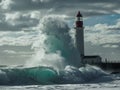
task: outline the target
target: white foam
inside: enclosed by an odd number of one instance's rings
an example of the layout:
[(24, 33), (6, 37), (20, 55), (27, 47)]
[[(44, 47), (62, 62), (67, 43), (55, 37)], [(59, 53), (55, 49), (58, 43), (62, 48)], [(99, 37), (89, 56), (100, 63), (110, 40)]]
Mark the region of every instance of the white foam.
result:
[(40, 23), (36, 29), (39, 30), (39, 34), (36, 39), (35, 43), (32, 45), (32, 49), (36, 50), (35, 51), (35, 53), (32, 57), (32, 59), (27, 61), (27, 65), (36, 66), (51, 66), (56, 68), (63, 69), (66, 65), (70, 64), (76, 66), (80, 66), (80, 58), (79, 54), (77, 50), (74, 46), (72, 39), (69, 33), (70, 30), (67, 24), (63, 19), (59, 17), (45, 16), (45, 17), (41, 19)]
[(112, 81), (113, 80), (112, 76), (108, 74), (99, 68), (95, 66), (87, 65), (84, 67), (78, 68), (71, 66), (66, 66), (64, 72), (61, 74), (60, 75), (61, 79), (59, 80), (63, 83), (71, 83), (69, 84), (73, 83), (76, 84), (74, 83), (79, 83), (77, 84), (82, 83), (94, 83), (98, 82), (96, 83), (101, 82)]

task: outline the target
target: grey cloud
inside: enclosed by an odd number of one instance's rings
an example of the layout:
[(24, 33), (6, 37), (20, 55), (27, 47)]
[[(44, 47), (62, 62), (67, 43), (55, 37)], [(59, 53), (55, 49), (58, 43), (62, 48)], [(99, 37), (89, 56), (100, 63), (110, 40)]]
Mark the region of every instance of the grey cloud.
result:
[(31, 46), (18, 46), (4, 45), (5, 46), (0, 46), (0, 65), (14, 65), (12, 64), (17, 65), (15, 64), (20, 65), (25, 64), (26, 60), (30, 60), (28, 59), (32, 57), (30, 56), (34, 53), (32, 49), (31, 51)]
[(38, 36), (38, 32), (37, 31), (35, 32), (25, 32), (21, 31), (17, 32), (12, 32), (8, 31), (10, 32), (0, 32), (0, 46), (8, 45), (15, 46), (27, 46), (32, 45), (35, 40), (36, 40), (36, 36)]
[(32, 26), (26, 24), (26, 26), (23, 22), (23, 24), (16, 25), (12, 26), (14, 25), (10, 25), (7, 23), (0, 23), (0, 31), (19, 31), (23, 29), (23, 28), (27, 28)]
[[(88, 27), (84, 28), (86, 29), (85, 37), (86, 36), (85, 38), (87, 42), (91, 42), (92, 45), (98, 45), (104, 48), (115, 48), (119, 50), (120, 46), (120, 38), (119, 40), (120, 36), (120, 30), (119, 26), (120, 28), (120, 23), (119, 19), (118, 19), (115, 25), (100, 24), (97, 24), (92, 27), (91, 25), (92, 28)], [(87, 30), (88, 29), (90, 30)]]
[(108, 30), (119, 30), (120, 32), (120, 28), (108, 28)]
[[(110, 48), (111, 47), (111, 43), (110, 44), (108, 43), (108, 45), (107, 45), (105, 43), (106, 47), (103, 47), (103, 45), (94, 45), (88, 42), (85, 43), (85, 53), (86, 53), (86, 55), (100, 55), (102, 57), (102, 60), (105, 60), (106, 57), (108, 60), (119, 60), (120, 57), (119, 57), (120, 56), (119, 53), (120, 53), (120, 47), (117, 48)], [(116, 45), (119, 45), (116, 43)], [(120, 45), (120, 44), (119, 44)], [(108, 46), (108, 47), (107, 46)], [(110, 47), (109, 47), (110, 46)]]
[(118, 48), (116, 49), (120, 48), (119, 45), (120, 47), (120, 43), (104, 43), (106, 44), (101, 44), (102, 47), (107, 48)]
[[(48, 12), (46, 11), (52, 9), (51, 12), (51, 13), (60, 14), (74, 15), (72, 14), (76, 12), (76, 11), (80, 10), (84, 13), (83, 14), (87, 16), (94, 15), (116, 13), (120, 13), (120, 12), (116, 12), (115, 10), (120, 10), (119, 5), (120, 7), (120, 0), (115, 0), (117, 1), (111, 0), (45, 0), (43, 3), (43, 0), (11, 0), (14, 3), (9, 2), (7, 5), (3, 2), (4, 0), (3, 0), (2, 1), (0, 6), (3, 8), (6, 5), (6, 7), (9, 7), (5, 9), (8, 9), (14, 11), (22, 11), (31, 10), (35, 10), (39, 9), (40, 10), (44, 10), (44, 12)], [(5, 0), (6, 1), (10, 1), (9, 0)]]
[(90, 42), (94, 45), (100, 45), (106, 48), (108, 47), (109, 48), (119, 48), (120, 44), (120, 31), (115, 29), (119, 29), (120, 25), (119, 19), (118, 22), (114, 25), (101, 24), (97, 24), (93, 26), (86, 26), (85, 31), (85, 40), (86, 42)]
[[(10, 29), (8, 30), (16, 31), (20, 30), (24, 28), (28, 28), (35, 27), (38, 23), (41, 17), (40, 18), (39, 14), (33, 18), (29, 15), (26, 14), (31, 12), (32, 14), (36, 13), (32, 11), (36, 11), (41, 13), (41, 16), (53, 14), (62, 15), (70, 16), (70, 18), (74, 18), (75, 15), (78, 10), (80, 10), (83, 14), (85, 16), (101, 15), (106, 14), (120, 13), (119, 8), (120, 4), (120, 0), (113, 1), (113, 0), (106, 1), (106, 0), (72, 0), (1, 0), (0, 4), (1, 10), (0, 8), (0, 12), (4, 14), (2, 16), (0, 13), (0, 30), (5, 30), (3, 31)], [(17, 12), (20, 12), (15, 16), (14, 14)], [(11, 14), (11, 16), (10, 16), (5, 13)], [(9, 17), (10, 18), (6, 19), (8, 15)], [(16, 17), (18, 18), (13, 18)], [(117, 10), (119, 11), (116, 11)]]
[(16, 31), (20, 30), (24, 28), (28, 28), (36, 26), (39, 22), (39, 18), (38, 20), (39, 17), (35, 17), (35, 14), (34, 16), (28, 13), (27, 14), (25, 13), (19, 13), (15, 12), (15, 13), (0, 14), (0, 31), (8, 31), (13, 30), (11, 31)]
[[(2, 0), (2, 2), (1, 2), (1, 6), (3, 9), (10, 9), (10, 10), (33, 10), (33, 9), (38, 9), (44, 6), (43, 4), (45, 3), (41, 2), (41, 0), (38, 1), (38, 0), (11, 0), (11, 1), (10, 0)], [(5, 8), (6, 2), (7, 2), (8, 4), (7, 4), (7, 8)], [(5, 2), (5, 1), (7, 1)], [(47, 7), (47, 6), (46, 6)], [(44, 7), (45, 8), (45, 7)]]

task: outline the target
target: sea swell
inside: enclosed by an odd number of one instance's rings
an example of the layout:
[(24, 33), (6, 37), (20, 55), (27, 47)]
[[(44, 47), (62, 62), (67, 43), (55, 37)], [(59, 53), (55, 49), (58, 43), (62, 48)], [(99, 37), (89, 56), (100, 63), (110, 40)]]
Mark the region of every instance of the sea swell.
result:
[[(49, 67), (30, 67), (32, 68), (25, 67), (21, 67), (7, 68), (3, 68), (3, 66), (0, 70), (0, 85), (43, 85), (60, 84), (74, 84), (85, 83), (94, 82), (92, 81), (97, 82), (102, 82), (98, 80), (101, 80), (99, 79), (107, 76), (109, 76), (110, 75), (106, 73), (99, 68), (94, 66), (87, 65), (86, 67), (76, 68), (72, 66), (66, 66), (64, 70), (62, 70), (58, 71), (53, 68)], [(113, 79), (109, 77), (109, 78), (110, 79), (106, 78), (106, 81), (111, 80)], [(104, 80), (105, 82), (105, 77)]]
[(37, 67), (25, 68), (13, 67), (15, 68), (11, 68), (5, 69), (7, 68), (3, 69), (5, 68), (0, 69), (0, 84), (3, 85), (27, 85), (42, 84), (52, 84), (52, 81), (51, 80), (57, 76), (57, 73), (54, 69), (46, 67)]

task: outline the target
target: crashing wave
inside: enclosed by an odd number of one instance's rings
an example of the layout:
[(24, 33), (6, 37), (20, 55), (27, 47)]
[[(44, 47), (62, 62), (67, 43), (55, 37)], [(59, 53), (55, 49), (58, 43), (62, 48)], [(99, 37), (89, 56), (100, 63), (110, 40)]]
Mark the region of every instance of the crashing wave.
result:
[[(109, 76), (109, 75), (104, 72), (100, 69), (94, 66), (87, 65), (86, 67), (76, 68), (72, 66), (66, 66), (64, 70), (60, 70), (59, 72), (53, 68), (49, 67), (35, 67), (27, 68), (23, 67), (21, 68), (19, 67), (7, 69), (6, 68), (4, 69), (5, 68), (0, 69), (0, 85), (33, 85), (37, 84), (41, 85), (54, 84), (69, 84), (78, 83), (76, 84), (81, 83), (88, 83), (92, 81), (96, 82), (100, 82), (99, 80), (104, 77)], [(109, 80), (113, 80), (111, 79), (113, 78), (109, 77)], [(108, 78), (107, 79), (108, 81)]]

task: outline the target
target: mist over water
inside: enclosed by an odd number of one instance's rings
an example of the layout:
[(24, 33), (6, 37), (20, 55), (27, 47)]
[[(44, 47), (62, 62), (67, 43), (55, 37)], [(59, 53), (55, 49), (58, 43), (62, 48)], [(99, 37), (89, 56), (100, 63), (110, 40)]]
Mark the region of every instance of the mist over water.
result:
[(37, 66), (49, 66), (56, 67), (60, 69), (65, 67), (67, 65), (72, 65), (77, 67), (80, 66), (80, 57), (77, 48), (76, 48), (70, 35), (70, 29), (67, 24), (62, 18), (58, 17), (46, 16), (40, 20), (40, 23), (37, 28), (39, 31), (39, 36), (37, 38), (39, 39), (33, 44), (32, 48), (35, 50), (36, 54), (32, 57), (31, 61), (28, 62), (28, 65)]

